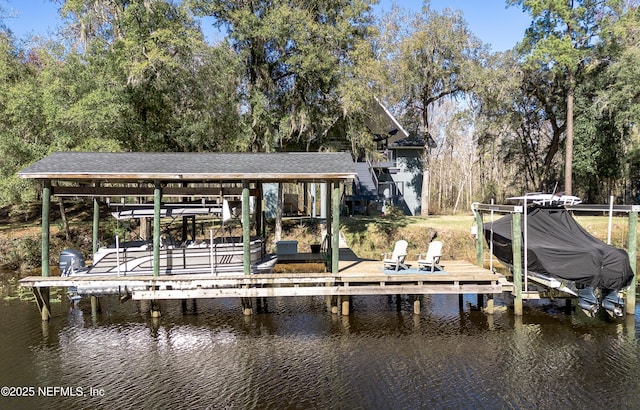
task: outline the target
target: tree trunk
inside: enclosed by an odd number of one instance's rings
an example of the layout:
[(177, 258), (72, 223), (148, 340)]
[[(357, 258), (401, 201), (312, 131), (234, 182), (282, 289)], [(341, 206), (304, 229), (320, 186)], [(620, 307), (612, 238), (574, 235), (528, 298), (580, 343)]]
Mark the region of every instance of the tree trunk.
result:
[(429, 146), (429, 140), (430, 136), (429, 131), (429, 119), (427, 98), (423, 98), (424, 107), (422, 111), (423, 131), (424, 146), (422, 162), (423, 174), (421, 196), (421, 216), (428, 217), (429, 213), (430, 187), (430, 160), (431, 150)]
[(572, 69), (569, 69), (568, 79), (569, 83), (567, 98), (566, 141), (565, 164), (565, 192), (568, 196), (572, 194), (572, 169), (573, 147), (573, 116), (574, 94), (574, 81)]
[(421, 195), (421, 216), (428, 217), (429, 213), (430, 181), (429, 174), (430, 176), (430, 164), (429, 153), (430, 149), (426, 146), (425, 146), (422, 160), (423, 168), (422, 190)]
[(66, 240), (70, 240), (70, 230), (63, 201), (64, 200), (60, 199), (59, 202), (60, 213)]

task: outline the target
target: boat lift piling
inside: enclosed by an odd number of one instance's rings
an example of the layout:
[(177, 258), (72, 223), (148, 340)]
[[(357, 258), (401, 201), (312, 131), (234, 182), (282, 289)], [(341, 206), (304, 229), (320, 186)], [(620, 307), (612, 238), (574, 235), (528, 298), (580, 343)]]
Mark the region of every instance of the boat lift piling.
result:
[[(472, 208), (474, 213), (476, 226), (476, 264), (482, 268), (484, 265), (484, 240), (483, 227), (484, 225), (482, 212), (500, 213), (504, 214), (509, 213), (513, 214), (513, 219), (512, 234), (514, 239), (513, 254), (513, 261), (521, 260), (522, 253), (521, 242), (522, 237), (521, 224), (521, 217), (524, 208), (519, 206), (473, 203)], [(513, 267), (514, 301), (514, 315), (519, 316), (523, 315), (522, 272), (522, 265), (514, 263)], [(493, 310), (493, 299), (488, 300), (487, 310)]]

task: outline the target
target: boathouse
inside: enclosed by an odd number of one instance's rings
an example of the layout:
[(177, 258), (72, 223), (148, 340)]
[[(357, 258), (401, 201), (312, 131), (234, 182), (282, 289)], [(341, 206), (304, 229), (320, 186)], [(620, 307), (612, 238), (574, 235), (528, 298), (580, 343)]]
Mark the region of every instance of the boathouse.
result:
[[(50, 318), (49, 291), (50, 287), (99, 286), (134, 287), (129, 296), (135, 300), (158, 300), (232, 297), (243, 299), (243, 313), (251, 315), (250, 298), (290, 296), (325, 296), (328, 308), (334, 313), (349, 314), (350, 296), (355, 295), (411, 295), (415, 315), (420, 313), (420, 295), (435, 294), (458, 294), (461, 302), (463, 294), (476, 294), (481, 305), (482, 295), (488, 295), (487, 312), (493, 311), (493, 294), (512, 291), (512, 284), (501, 275), (463, 261), (447, 261), (446, 271), (433, 274), (413, 269), (405, 272), (385, 272), (380, 261), (365, 261), (346, 251), (347, 257), (341, 253), (339, 235), (340, 202), (345, 187), (356, 179), (355, 164), (348, 153), (140, 153), (94, 153), (66, 152), (52, 154), (20, 172), (19, 177), (39, 180), (42, 184), (42, 276), (22, 278), (20, 284), (33, 290), (44, 321)], [(85, 275), (81, 277), (51, 277), (49, 265), (50, 203), (52, 197), (92, 197), (94, 206), (93, 229), (94, 254), (98, 243), (99, 202), (111, 198), (146, 198), (153, 206), (153, 275), (141, 276)], [(249, 274), (250, 198), (262, 199), (261, 184), (274, 183), (327, 183), (326, 253), (328, 273), (273, 273)], [(210, 273), (178, 275), (159, 275), (158, 266), (160, 221), (164, 198), (216, 198), (238, 195), (241, 199), (244, 255), (243, 272), (220, 276)], [(261, 200), (254, 200), (256, 215), (260, 215)], [(258, 217), (253, 223), (260, 233), (262, 221)], [(92, 313), (97, 299), (92, 295)]]
[[(93, 251), (98, 247), (99, 202), (107, 200), (118, 201), (122, 198), (143, 198), (154, 204), (153, 233), (154, 276), (158, 276), (158, 256), (160, 245), (160, 211), (165, 198), (211, 199), (233, 196), (241, 198), (242, 202), (241, 216), (245, 254), (244, 274), (249, 274), (248, 256), (250, 232), (249, 209), (250, 197), (262, 199), (262, 183), (325, 183), (329, 188), (326, 196), (327, 206), (327, 253), (331, 262), (330, 269), (333, 273), (338, 271), (338, 235), (331, 235), (339, 230), (340, 196), (345, 184), (351, 184), (356, 175), (354, 162), (350, 154), (343, 152), (285, 153), (141, 153), (58, 152), (50, 155), (21, 171), (18, 177), (39, 180), (42, 185), (42, 277), (50, 277), (49, 250), (50, 222), (49, 218), (51, 197), (89, 197), (93, 199), (94, 208), (93, 229)], [(48, 295), (39, 295), (43, 304), (43, 315), (47, 315)], [(256, 218), (255, 225), (258, 232), (265, 226), (262, 218)], [(255, 200), (256, 216), (261, 214), (262, 200)]]

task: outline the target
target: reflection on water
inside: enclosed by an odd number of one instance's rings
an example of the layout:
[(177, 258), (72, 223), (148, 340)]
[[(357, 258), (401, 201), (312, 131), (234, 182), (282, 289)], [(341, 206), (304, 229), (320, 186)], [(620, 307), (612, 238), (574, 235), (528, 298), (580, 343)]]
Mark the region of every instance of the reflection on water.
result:
[(466, 297), (460, 312), (458, 296), (435, 295), (422, 298), (422, 316), (413, 315), (410, 300), (384, 296), (354, 298), (350, 317), (327, 314), (323, 297), (269, 299), (266, 312), (246, 318), (240, 314), (239, 302), (232, 300), (207, 300), (188, 305), (186, 314), (181, 302), (162, 302), (162, 319), (150, 319), (146, 305), (130, 301), (121, 305), (116, 298), (102, 298), (102, 313), (92, 317), (88, 301), (73, 309), (66, 303), (54, 307), (54, 318), (43, 326), (34, 305), (20, 301), (0, 302), (0, 386), (54, 387), (79, 389), (81, 396), (64, 397), (69, 390), (56, 391), (54, 397), (0, 398), (0, 408), (168, 408), (302, 408), (362, 409), (377, 408), (521, 408), (599, 407), (636, 408), (640, 390), (640, 351), (634, 317), (618, 323), (590, 319), (579, 313), (568, 316), (551, 305), (529, 305), (523, 318), (506, 311), (489, 316), (472, 308), (476, 297)]

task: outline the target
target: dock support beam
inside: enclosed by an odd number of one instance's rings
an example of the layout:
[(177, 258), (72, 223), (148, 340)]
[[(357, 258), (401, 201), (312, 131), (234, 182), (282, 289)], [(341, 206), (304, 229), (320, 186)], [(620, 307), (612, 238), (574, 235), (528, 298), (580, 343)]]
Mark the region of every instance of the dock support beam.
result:
[[(490, 315), (494, 314), (494, 296), (493, 294), (489, 294), (488, 296), (487, 294), (487, 299), (486, 306), (484, 306), (484, 311), (485, 313)], [(482, 304), (479, 308), (483, 308)]]
[(341, 312), (343, 316), (349, 316), (350, 312), (350, 298), (351, 297), (347, 296), (346, 297), (342, 299), (341, 308)]
[[(99, 225), (100, 211), (98, 199), (97, 197), (94, 197), (92, 203), (93, 201), (93, 215), (92, 238), (92, 249), (94, 255), (99, 247)], [(96, 186), (100, 186), (97, 183)]]
[(156, 319), (161, 317), (161, 313), (160, 306), (156, 300), (152, 300), (150, 306), (150, 314), (151, 318), (156, 318)]
[(636, 295), (636, 289), (637, 279), (636, 275), (637, 269), (637, 235), (638, 215), (637, 211), (631, 210), (628, 215), (628, 254), (630, 263), (634, 276), (627, 292), (626, 301), (626, 313), (630, 315), (635, 315)]
[(253, 315), (253, 308), (252, 299), (250, 298), (241, 298), (242, 310), (243, 315), (245, 316), (249, 316)]
[(92, 296), (90, 297), (91, 307), (91, 316), (95, 319), (100, 312), (101, 314), (100, 302), (97, 296)]
[(321, 217), (325, 219), (326, 237), (326, 252), (328, 259), (326, 263), (326, 269), (331, 272), (333, 272), (333, 267), (332, 263), (333, 257), (333, 225), (331, 219), (331, 195), (332, 191), (330, 188), (330, 182), (322, 183), (323, 190), (323, 194), (321, 198), (323, 206), (321, 212), (322, 212)]
[(332, 314), (338, 314), (339, 312), (341, 297), (337, 295), (335, 296), (329, 296), (331, 299), (331, 308), (330, 310)]
[(50, 318), (50, 289), (42, 287), (33, 287), (32, 290), (38, 307), (41, 313), (41, 317), (43, 321), (48, 321)]
[(256, 228), (256, 234), (260, 236), (265, 236), (265, 225), (263, 209), (264, 207), (263, 201), (264, 201), (263, 187), (262, 183), (258, 182), (256, 184), (257, 193), (255, 205), (256, 207), (255, 213), (256, 217), (255, 219), (256, 225), (255, 230)]
[(339, 271), (339, 250), (340, 228), (340, 187), (338, 181), (333, 181), (333, 192), (331, 196), (332, 202), (332, 236), (332, 241), (331, 272), (336, 275)]
[(153, 237), (153, 273), (154, 277), (159, 276), (160, 264), (160, 257), (159, 253), (160, 247), (160, 242), (161, 228), (160, 224), (161, 206), (161, 186), (160, 181), (155, 181), (154, 185), (154, 214)]
[(481, 212), (477, 211), (475, 212), (476, 232), (476, 264), (480, 267), (484, 267), (484, 254), (483, 243), (484, 239), (483, 220)]
[(251, 271), (250, 270), (251, 257), (250, 252), (250, 197), (249, 180), (242, 180), (242, 219), (243, 241), (243, 257), (244, 275), (250, 275)]
[[(522, 285), (522, 236), (521, 223), (522, 215), (515, 211), (512, 215), (512, 233), (513, 263), (513, 281), (515, 290), (514, 313), (517, 316), (521, 316), (523, 312)], [(523, 212), (527, 212), (525, 208)]]
[[(50, 267), (49, 263), (50, 257), (49, 241), (50, 237), (50, 211), (51, 189), (51, 184), (50, 180), (45, 180), (42, 193), (42, 231), (41, 264), (41, 277), (50, 277)], [(37, 290), (36, 297), (41, 313), (41, 317), (43, 321), (48, 321), (50, 318), (50, 295), (49, 288), (43, 288)]]

